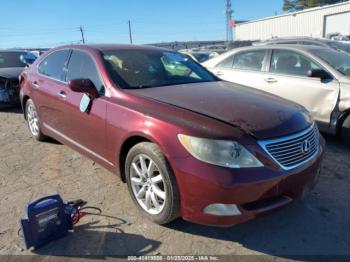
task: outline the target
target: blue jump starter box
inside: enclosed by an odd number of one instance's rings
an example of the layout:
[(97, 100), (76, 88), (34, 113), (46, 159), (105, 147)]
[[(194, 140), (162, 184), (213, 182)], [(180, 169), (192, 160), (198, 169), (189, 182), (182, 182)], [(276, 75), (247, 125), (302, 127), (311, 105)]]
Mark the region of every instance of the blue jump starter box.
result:
[(54, 195), (50, 196), (47, 196), (29, 204), (26, 209), (27, 219), (21, 219), (20, 222), (25, 244), (27, 249), (34, 247), (34, 249), (38, 249), (49, 242), (60, 238), (66, 235), (73, 227), (71, 216), (71, 212), (67, 206), (59, 195)]

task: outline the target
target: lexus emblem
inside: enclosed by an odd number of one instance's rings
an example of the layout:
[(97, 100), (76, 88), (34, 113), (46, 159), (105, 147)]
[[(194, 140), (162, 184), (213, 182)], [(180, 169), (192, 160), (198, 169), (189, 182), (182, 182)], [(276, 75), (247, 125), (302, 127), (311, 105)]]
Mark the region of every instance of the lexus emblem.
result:
[(306, 140), (302, 142), (301, 147), (301, 151), (305, 154), (309, 152), (311, 145), (309, 140)]

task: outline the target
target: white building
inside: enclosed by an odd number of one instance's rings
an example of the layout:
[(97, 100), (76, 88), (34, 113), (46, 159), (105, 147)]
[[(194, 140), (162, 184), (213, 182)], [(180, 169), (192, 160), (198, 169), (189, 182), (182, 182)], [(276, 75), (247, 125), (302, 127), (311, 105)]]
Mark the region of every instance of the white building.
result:
[(236, 40), (265, 40), (277, 37), (300, 37), (304, 36), (320, 38), (326, 36), (331, 33), (339, 33), (345, 36), (350, 36), (350, 2), (348, 1), (342, 3), (307, 9), (302, 11), (285, 14), (247, 22), (236, 25)]

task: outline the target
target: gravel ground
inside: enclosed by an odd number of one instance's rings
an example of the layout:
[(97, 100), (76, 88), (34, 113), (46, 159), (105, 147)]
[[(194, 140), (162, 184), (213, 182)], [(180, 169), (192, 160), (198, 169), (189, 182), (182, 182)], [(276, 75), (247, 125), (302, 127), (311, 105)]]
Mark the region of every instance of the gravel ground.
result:
[[(125, 186), (118, 177), (108, 172), (93, 162), (68, 148), (54, 141), (39, 143), (34, 141), (30, 136), (22, 116), (20, 112), (0, 112), (0, 255), (17, 255), (34, 254), (71, 257), (76, 256), (94, 255), (103, 257), (133, 255), (192, 255), (196, 254), (229, 255), (266, 254), (281, 258), (296, 258), (300, 255), (350, 255), (350, 172), (350, 149), (343, 146), (331, 137), (327, 137), (327, 151), (320, 180), (313, 192), (304, 200), (269, 216), (227, 229), (208, 227), (189, 223), (180, 219), (165, 227), (156, 225), (143, 218), (134, 206)], [(55, 192), (59, 193), (66, 201), (81, 198), (88, 201), (89, 205), (100, 207), (103, 211), (103, 216), (86, 216), (67, 237), (51, 243), (35, 252), (26, 251), (18, 235), (19, 219), (24, 216), (24, 208), (27, 203)]]

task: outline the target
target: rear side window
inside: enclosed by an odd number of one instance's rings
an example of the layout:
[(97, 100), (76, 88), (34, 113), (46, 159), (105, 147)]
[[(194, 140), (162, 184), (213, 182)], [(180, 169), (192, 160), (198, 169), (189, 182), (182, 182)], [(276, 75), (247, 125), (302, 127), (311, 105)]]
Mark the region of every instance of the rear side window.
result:
[(70, 51), (68, 50), (61, 50), (53, 53), (47, 56), (40, 64), (38, 68), (39, 72), (42, 74), (47, 76), (61, 81), (65, 81), (67, 63)]
[(237, 69), (255, 71), (262, 71), (264, 59), (265, 58), (266, 50), (257, 50), (253, 51), (249, 51), (243, 52), (236, 54), (233, 60), (233, 68)]
[(216, 67), (231, 68), (232, 68), (233, 64), (234, 55), (232, 55), (227, 58), (223, 60), (223, 61), (216, 65)]
[(309, 70), (316, 69), (322, 69), (318, 65), (309, 58), (303, 55), (293, 51), (285, 50), (274, 50), (272, 56), (270, 70), (270, 72), (289, 75), (306, 76), (308, 75)]
[(100, 94), (105, 92), (104, 91), (104, 87), (102, 81), (101, 81), (99, 73), (95, 63), (92, 57), (88, 54), (84, 52), (73, 50), (68, 67), (67, 77), (67, 81), (80, 78), (89, 79), (93, 82), (97, 90)]

